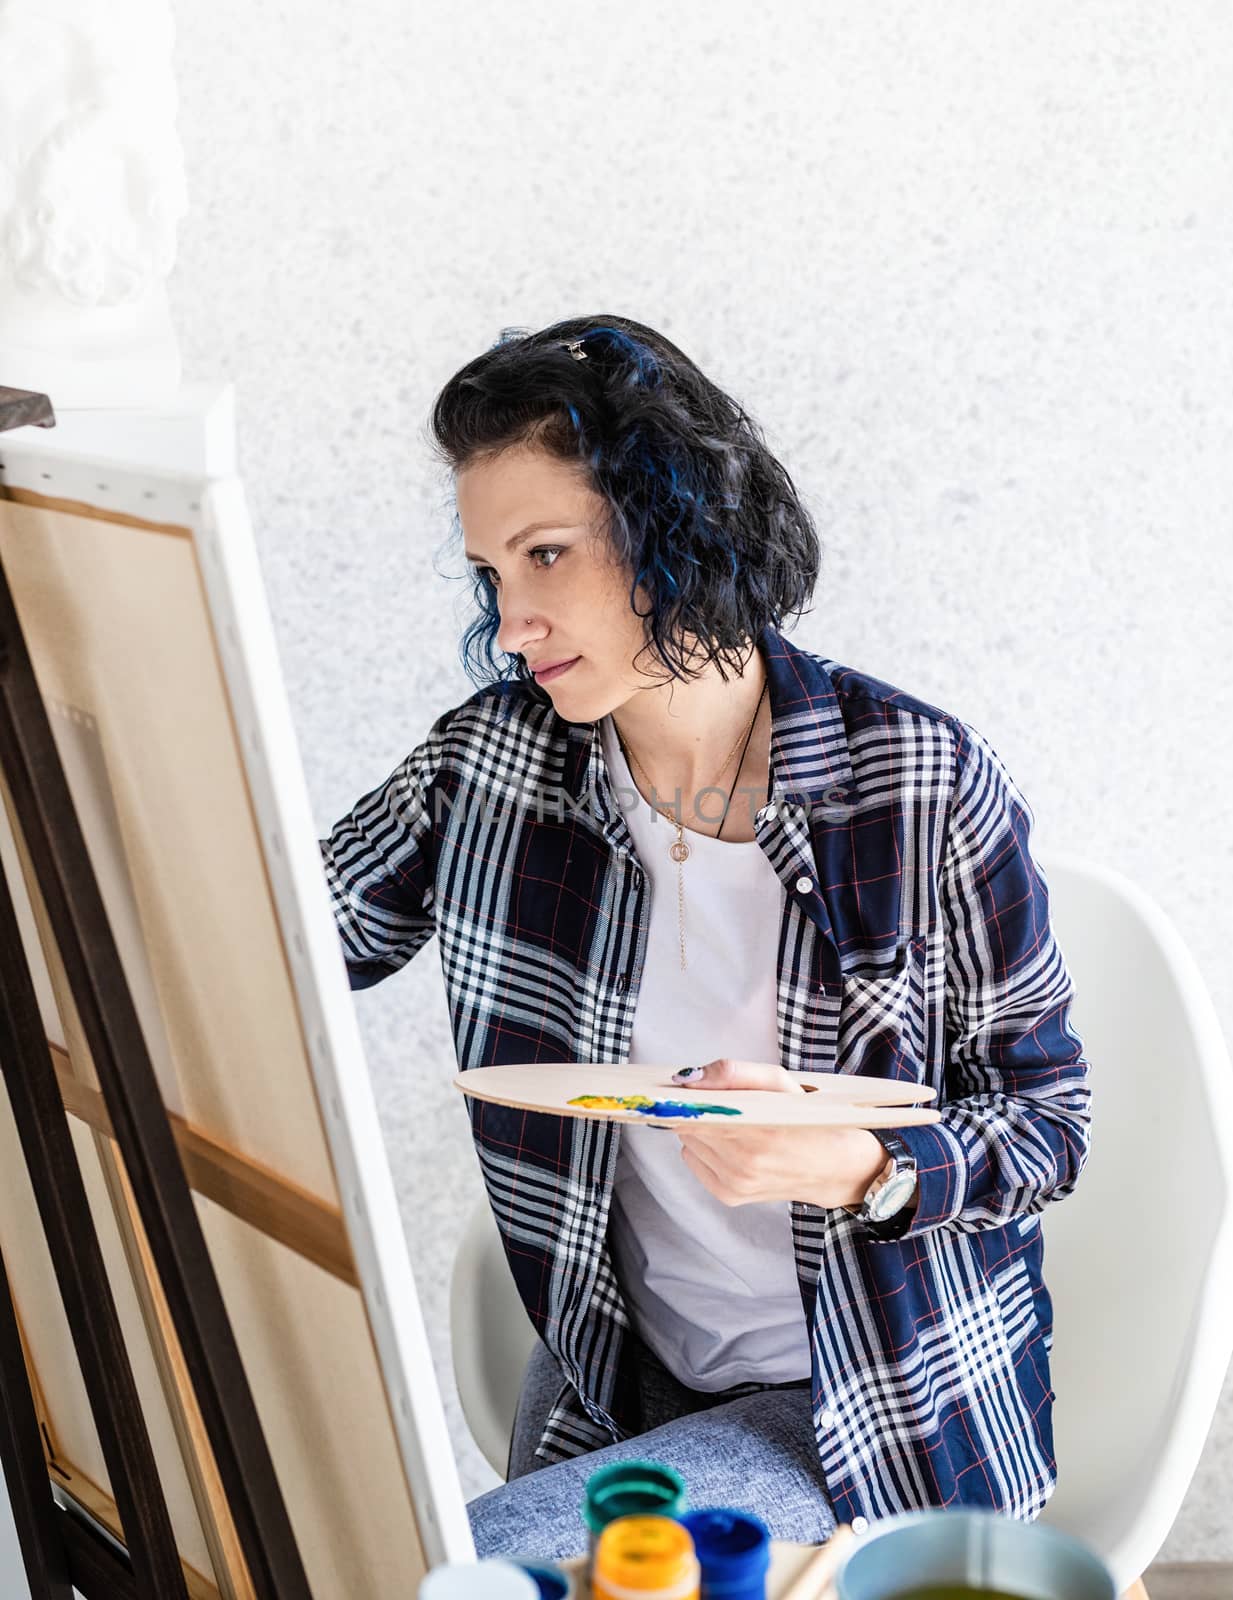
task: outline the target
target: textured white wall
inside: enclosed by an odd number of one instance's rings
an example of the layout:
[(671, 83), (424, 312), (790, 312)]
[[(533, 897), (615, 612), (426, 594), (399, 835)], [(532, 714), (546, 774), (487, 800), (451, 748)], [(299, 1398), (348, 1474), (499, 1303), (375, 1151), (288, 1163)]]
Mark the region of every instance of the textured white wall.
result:
[(9, 1498), (0, 1479), (0, 1592), (5, 1596), (5, 1600), (30, 1600), (30, 1592)]
[[(421, 432), (437, 387), (508, 323), (537, 325), (570, 313), (621, 312), (660, 327), (758, 415), (818, 517), (827, 553), (814, 607), (792, 636), (959, 714), (990, 736), (1034, 804), (1039, 845), (1084, 852), (1137, 878), (1178, 922), (1228, 1020), (1233, 913), (1230, 879), (1233, 280), (1233, 12), (1204, 0), (916, 5), (591, 4), (280, 5), (181, 2), (176, 55), (192, 203), (170, 289), (189, 376), (237, 380), (241, 459), (320, 831), (418, 742), (437, 713), (471, 692), (456, 653), (463, 585), (440, 576), (449, 516)], [(450, 1391), (445, 1286), (458, 1226), (478, 1180), (460, 1101), (434, 945), (409, 970), (357, 998), (430, 1327), (471, 1492), (493, 1481), (467, 1441)], [(1233, 1558), (1233, 1387), (1164, 1559)]]

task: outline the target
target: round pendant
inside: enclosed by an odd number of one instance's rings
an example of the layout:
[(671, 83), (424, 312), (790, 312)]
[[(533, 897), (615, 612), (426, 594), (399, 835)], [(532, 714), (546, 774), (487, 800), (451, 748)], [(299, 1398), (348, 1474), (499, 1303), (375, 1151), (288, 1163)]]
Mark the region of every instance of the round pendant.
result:
[(673, 861), (679, 863), (684, 862), (690, 854), (690, 846), (682, 840), (678, 840), (670, 846), (670, 856)]

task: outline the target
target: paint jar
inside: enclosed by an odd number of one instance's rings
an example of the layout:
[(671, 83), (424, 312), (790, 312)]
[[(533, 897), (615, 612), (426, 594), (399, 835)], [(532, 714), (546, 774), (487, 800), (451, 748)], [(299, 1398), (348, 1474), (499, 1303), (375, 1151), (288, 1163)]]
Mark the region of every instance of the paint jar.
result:
[(770, 1534), (765, 1524), (753, 1515), (729, 1508), (709, 1508), (687, 1512), (678, 1519), (690, 1532), (701, 1569), (701, 1600), (766, 1600), (767, 1582), (771, 1553)]
[(535, 1580), (523, 1569), (511, 1562), (498, 1559), (487, 1559), (472, 1563), (441, 1564), (422, 1579), (418, 1592), (418, 1600), (538, 1600)]
[(1112, 1572), (1095, 1549), (1077, 1536), (1038, 1521), (1026, 1522), (986, 1508), (930, 1508), (895, 1515), (873, 1522), (843, 1560), (834, 1580), (838, 1600), (880, 1600), (890, 1594), (905, 1600), (925, 1600), (942, 1595), (1032, 1600), (1117, 1600), (1118, 1588)]
[(605, 1527), (597, 1540), (591, 1583), (593, 1600), (700, 1600), (700, 1568), (689, 1531), (678, 1520), (662, 1515), (620, 1516)]
[(539, 1600), (573, 1600), (574, 1588), (570, 1576), (553, 1563), (524, 1560), (512, 1556), (510, 1560), (531, 1577), (538, 1587)]
[(686, 1510), (685, 1486), (680, 1474), (660, 1462), (636, 1461), (615, 1462), (596, 1472), (588, 1479), (581, 1513), (590, 1537), (590, 1554), (594, 1557), (597, 1539), (607, 1525), (618, 1517), (656, 1515), (676, 1517)]

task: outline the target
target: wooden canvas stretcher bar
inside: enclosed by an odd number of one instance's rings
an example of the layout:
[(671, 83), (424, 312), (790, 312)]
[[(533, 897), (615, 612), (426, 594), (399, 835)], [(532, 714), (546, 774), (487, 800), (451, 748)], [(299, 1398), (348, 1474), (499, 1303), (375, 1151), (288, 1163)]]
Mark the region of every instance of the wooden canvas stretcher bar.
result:
[[(257, 1162), (247, 1158), (197, 1130), (173, 1113), (168, 1116), (189, 1186), (350, 1285), (359, 1287), (341, 1212)], [(101, 1094), (74, 1078), (65, 1051), (53, 1045), (51, 1051), (65, 1110), (102, 1134), (113, 1137), (111, 1122)]]

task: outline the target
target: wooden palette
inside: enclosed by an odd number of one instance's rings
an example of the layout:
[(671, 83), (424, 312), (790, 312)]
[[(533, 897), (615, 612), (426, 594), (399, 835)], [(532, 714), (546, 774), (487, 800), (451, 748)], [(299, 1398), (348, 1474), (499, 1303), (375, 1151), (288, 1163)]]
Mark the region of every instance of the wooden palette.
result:
[[(809, 1092), (797, 1095), (769, 1090), (718, 1090), (672, 1083), (673, 1064), (571, 1062), (510, 1064), (472, 1069), (455, 1076), (454, 1083), (467, 1096), (515, 1108), (555, 1115), (637, 1123), (657, 1127), (698, 1127), (738, 1130), (742, 1127), (824, 1125), (870, 1128), (928, 1124), (940, 1120), (938, 1110), (914, 1103), (935, 1097), (936, 1090), (926, 1085), (858, 1075), (801, 1072), (793, 1075)], [(635, 1106), (571, 1104), (586, 1095), (608, 1099), (641, 1096), (657, 1105), (667, 1101), (724, 1108), (693, 1115), (642, 1110)]]

